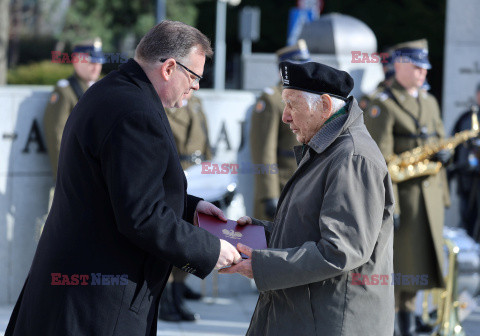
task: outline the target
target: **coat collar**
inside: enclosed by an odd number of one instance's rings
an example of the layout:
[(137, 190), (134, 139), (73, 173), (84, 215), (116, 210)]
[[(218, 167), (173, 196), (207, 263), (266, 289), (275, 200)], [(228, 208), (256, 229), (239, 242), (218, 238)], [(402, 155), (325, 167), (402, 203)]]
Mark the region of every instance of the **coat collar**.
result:
[[(338, 137), (341, 134), (349, 127), (355, 123), (358, 123), (358, 119), (362, 116), (363, 112), (359, 107), (356, 98), (350, 97), (347, 102), (348, 106), (348, 113), (337, 118), (325, 125), (315, 134), (307, 145), (310, 148), (319, 154), (325, 151)], [(308, 150), (303, 159), (302, 156), (302, 146), (295, 146), (294, 151), (296, 159), (298, 165), (300, 165), (302, 161), (307, 161), (310, 156)]]
[(127, 63), (123, 64), (119, 67), (119, 71), (128, 76), (136, 85), (142, 89), (146, 90), (150, 93), (156, 104), (159, 103), (163, 108), (163, 105), (153, 85), (142, 68), (135, 60), (131, 58)]

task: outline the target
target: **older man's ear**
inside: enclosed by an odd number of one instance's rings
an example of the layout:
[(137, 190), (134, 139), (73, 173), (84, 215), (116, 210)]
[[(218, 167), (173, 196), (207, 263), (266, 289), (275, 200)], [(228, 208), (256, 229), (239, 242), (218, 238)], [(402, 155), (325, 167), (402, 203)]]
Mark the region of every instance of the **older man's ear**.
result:
[(327, 117), (327, 120), (333, 113), (333, 105), (332, 98), (327, 94), (322, 94), (321, 96), (322, 100), (322, 104), (323, 112), (329, 114), (325, 117)]

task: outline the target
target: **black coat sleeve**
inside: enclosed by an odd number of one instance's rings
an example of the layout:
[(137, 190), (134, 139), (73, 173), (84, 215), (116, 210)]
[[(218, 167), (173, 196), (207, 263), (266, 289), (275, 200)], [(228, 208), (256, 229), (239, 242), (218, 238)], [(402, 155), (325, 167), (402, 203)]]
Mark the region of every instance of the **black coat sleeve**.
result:
[(197, 205), (203, 199), (192, 195), (187, 195), (187, 201), (186, 208), (184, 212), (183, 219), (188, 222), (192, 224), (193, 224), (193, 219)]
[(202, 278), (212, 271), (218, 259), (220, 248), (219, 239), (202, 229), (193, 226), (182, 219), (182, 209), (184, 209), (185, 195), (183, 180), (183, 171), (178, 172), (180, 165), (172, 161), (176, 157), (171, 155), (172, 146), (166, 129), (157, 112), (144, 111), (128, 113), (118, 120), (108, 134), (101, 148), (100, 163), (112, 205), (118, 230), (141, 249), (190, 272)]

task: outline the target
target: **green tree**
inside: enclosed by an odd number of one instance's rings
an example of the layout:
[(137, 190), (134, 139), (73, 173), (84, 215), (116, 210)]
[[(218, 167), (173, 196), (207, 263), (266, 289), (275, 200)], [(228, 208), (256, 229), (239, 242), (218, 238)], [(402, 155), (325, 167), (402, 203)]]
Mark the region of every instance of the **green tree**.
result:
[[(122, 44), (127, 37), (133, 37), (136, 42), (156, 23), (156, 1), (148, 0), (133, 1), (123, 0), (73, 0), (67, 13), (64, 31), (61, 36), (61, 40), (73, 43), (93, 37), (98, 36), (102, 38), (105, 50), (117, 50), (121, 48)], [(195, 27), (199, 11), (198, 5), (206, 0), (171, 0), (167, 2), (167, 18), (171, 20), (179, 20)]]
[(137, 1), (117, 0), (73, 0), (66, 16), (64, 31), (61, 36), (61, 40), (73, 43), (97, 36), (101, 37), (106, 50), (113, 50), (118, 49), (124, 39), (132, 34), (136, 36), (140, 36), (155, 23), (153, 2), (144, 0)]
[(0, 0), (0, 85), (4, 85), (6, 83), (7, 69), (7, 61), (8, 43), (9, 21), (9, 0)]

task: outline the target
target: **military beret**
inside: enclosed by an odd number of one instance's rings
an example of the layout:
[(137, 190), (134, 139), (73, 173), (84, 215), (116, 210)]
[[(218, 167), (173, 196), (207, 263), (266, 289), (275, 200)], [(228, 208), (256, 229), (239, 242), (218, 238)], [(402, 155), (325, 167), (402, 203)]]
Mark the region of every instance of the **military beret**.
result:
[(344, 100), (346, 100), (354, 85), (353, 79), (347, 72), (335, 69), (329, 66), (320, 63), (312, 62), (300, 63), (285, 61), (280, 63), (280, 68), (282, 80), (284, 88), (294, 89), (319, 94), (326, 94)]

